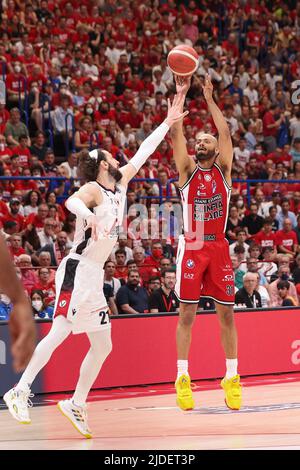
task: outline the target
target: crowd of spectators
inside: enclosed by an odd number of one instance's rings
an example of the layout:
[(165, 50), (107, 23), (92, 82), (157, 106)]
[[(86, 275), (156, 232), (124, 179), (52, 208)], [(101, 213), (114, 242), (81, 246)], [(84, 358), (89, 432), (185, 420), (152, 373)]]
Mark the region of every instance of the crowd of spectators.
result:
[[(215, 134), (216, 130), (201, 91), (204, 77), (207, 71), (213, 79), (215, 98), (228, 121), (234, 147), (233, 186), (226, 234), (234, 267), (237, 306), (256, 307), (297, 305), (300, 293), (300, 95), (298, 80), (300, 76), (300, 4), (294, 0), (261, 1), (257, 0), (208, 1), (144, 0), (81, 0), (2, 0), (0, 10), (0, 70), (7, 94), (0, 88), (0, 176), (29, 177), (29, 179), (0, 180), (0, 223), (20, 277), (30, 297), (36, 317), (51, 317), (53, 310), (55, 268), (72, 247), (76, 218), (65, 209), (64, 200), (81, 186), (77, 167), (78, 153), (81, 149), (100, 147), (107, 150), (123, 164), (133, 156), (140, 144), (167, 115), (167, 99), (174, 96), (175, 86), (166, 58), (169, 50), (180, 43), (193, 46), (199, 55), (199, 66), (193, 77), (186, 104), (189, 114), (183, 121), (189, 156), (194, 157), (195, 137), (199, 130)], [(176, 311), (178, 304), (173, 295), (177, 241), (181, 223), (173, 208), (179, 203), (176, 168), (168, 135), (130, 185), (127, 197), (126, 228), (106, 267), (106, 294), (112, 313), (157, 312), (164, 306), (164, 311)], [(7, 316), (11, 308), (10, 301), (1, 295), (0, 318)], [(212, 308), (213, 302), (202, 298), (201, 308)], [(163, 203), (164, 215), (159, 215), (155, 203)], [(261, 180), (247, 186), (248, 179)], [(140, 218), (141, 204), (146, 211)], [(48, 180), (42, 178), (65, 177)]]

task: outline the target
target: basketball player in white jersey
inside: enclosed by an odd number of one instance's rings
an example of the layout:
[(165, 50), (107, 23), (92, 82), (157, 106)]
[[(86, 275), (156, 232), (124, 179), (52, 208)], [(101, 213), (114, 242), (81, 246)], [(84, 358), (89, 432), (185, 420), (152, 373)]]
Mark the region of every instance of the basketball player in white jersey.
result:
[(187, 113), (182, 113), (176, 96), (171, 107), (169, 102), (168, 115), (164, 122), (144, 141), (135, 155), (126, 166), (119, 169), (119, 163), (106, 151), (94, 150), (89, 153), (85, 150), (81, 154), (80, 167), (82, 175), (87, 182), (66, 201), (66, 208), (77, 216), (74, 246), (68, 256), (63, 259), (56, 273), (56, 298), (53, 324), (49, 333), (38, 345), (29, 364), (17, 385), (4, 395), (4, 399), (13, 417), (23, 424), (31, 422), (28, 410), (31, 395), (30, 386), (41, 369), (46, 365), (54, 351), (70, 334), (86, 333), (90, 342), (90, 348), (81, 365), (79, 379), (72, 398), (58, 403), (59, 409), (72, 423), (79, 432), (88, 439), (92, 437), (87, 421), (86, 400), (89, 392), (106, 358), (112, 350), (111, 335), (111, 328), (107, 305), (103, 292), (104, 265), (118, 239), (118, 228), (122, 222), (128, 183), (137, 173), (164, 138), (172, 124), (184, 118)]

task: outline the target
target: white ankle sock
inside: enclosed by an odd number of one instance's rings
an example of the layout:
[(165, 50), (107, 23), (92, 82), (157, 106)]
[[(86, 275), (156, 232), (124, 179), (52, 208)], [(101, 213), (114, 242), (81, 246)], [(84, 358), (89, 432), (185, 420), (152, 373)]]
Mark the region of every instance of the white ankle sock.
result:
[(17, 390), (19, 390), (25, 392), (30, 392), (30, 388), (31, 384), (23, 382), (20, 381), (14, 388)]
[(229, 379), (237, 375), (237, 370), (238, 360), (236, 359), (226, 359), (226, 379)]
[(188, 370), (188, 360), (178, 360), (177, 363), (177, 380), (181, 375), (186, 374), (184, 375), (189, 375)]

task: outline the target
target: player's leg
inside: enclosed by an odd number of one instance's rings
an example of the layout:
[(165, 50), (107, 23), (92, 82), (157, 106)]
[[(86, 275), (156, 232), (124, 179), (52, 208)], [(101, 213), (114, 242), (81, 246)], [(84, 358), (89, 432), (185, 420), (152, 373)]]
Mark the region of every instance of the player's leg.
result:
[(180, 301), (179, 318), (177, 326), (176, 338), (177, 346), (177, 377), (175, 385), (177, 394), (177, 404), (182, 410), (194, 409), (194, 402), (190, 385), (190, 379), (188, 371), (188, 357), (191, 343), (192, 329), (196, 314), (198, 303), (200, 296), (203, 274), (210, 259), (205, 256), (205, 250), (195, 250), (193, 245), (188, 248), (184, 238), (180, 237), (178, 248), (175, 292)]
[(177, 394), (177, 404), (181, 409), (185, 410), (194, 409), (194, 402), (190, 385), (190, 377), (188, 371), (188, 357), (191, 343), (192, 331), (192, 327), (196, 316), (197, 306), (199, 304), (189, 304), (181, 302), (180, 304), (179, 317), (176, 334), (177, 352), (177, 377), (175, 385)]
[(220, 240), (209, 245), (210, 255), (211, 261), (207, 270), (203, 287), (202, 295), (206, 295), (214, 299), (216, 303), (216, 308), (221, 330), (221, 340), (226, 359), (226, 375), (222, 381), (221, 385), (225, 392), (225, 401), (228, 407), (235, 409), (239, 409), (241, 405), (241, 391), (240, 378), (237, 372), (237, 333), (234, 320), (234, 313), (233, 309), (234, 301), (234, 275), (231, 260), (229, 256), (228, 243), (224, 240)]
[(112, 350), (111, 333), (111, 329), (109, 328), (103, 330), (91, 333), (87, 333), (90, 343), (90, 348), (81, 365), (79, 379), (73, 397), (70, 399), (59, 402), (58, 406), (60, 410), (72, 423), (79, 432), (87, 438), (91, 438), (91, 432), (87, 423), (86, 402), (88, 394), (99, 373), (102, 366), (105, 360)]
[(233, 306), (223, 305), (219, 303), (216, 303), (216, 309), (221, 329), (221, 339), (226, 359), (226, 374), (223, 380), (221, 381), (221, 385), (225, 392), (225, 401), (228, 407), (232, 409), (240, 409), (242, 396), (241, 391), (240, 377), (237, 370), (238, 363), (237, 354), (237, 333), (234, 320)]
[(31, 422), (29, 415), (28, 408), (31, 404), (30, 400), (31, 394), (30, 386), (41, 369), (46, 365), (55, 349), (64, 341), (71, 332), (71, 324), (64, 316), (59, 316), (54, 319), (51, 329), (47, 336), (38, 344), (31, 359), (20, 380), (17, 385), (6, 393), (3, 398), (14, 418), (25, 424)]

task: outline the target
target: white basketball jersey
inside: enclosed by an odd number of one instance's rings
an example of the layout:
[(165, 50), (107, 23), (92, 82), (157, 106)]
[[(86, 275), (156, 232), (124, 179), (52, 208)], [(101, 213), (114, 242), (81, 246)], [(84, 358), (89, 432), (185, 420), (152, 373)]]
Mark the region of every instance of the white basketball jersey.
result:
[(84, 218), (77, 217), (76, 222), (76, 226), (74, 238), (74, 245), (69, 253), (75, 253), (90, 259), (103, 265), (109, 256), (117, 241), (120, 227), (122, 224), (126, 199), (126, 188), (120, 185), (116, 185), (115, 191), (106, 188), (95, 181), (89, 183), (97, 186), (102, 195), (102, 203), (90, 210), (98, 217), (99, 223), (99, 232), (97, 241), (92, 240), (91, 235), (91, 229), (84, 230), (86, 223)]

